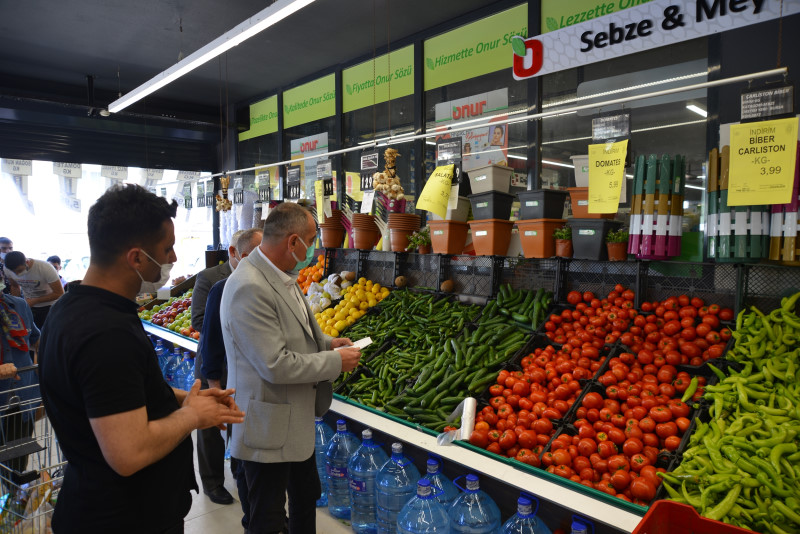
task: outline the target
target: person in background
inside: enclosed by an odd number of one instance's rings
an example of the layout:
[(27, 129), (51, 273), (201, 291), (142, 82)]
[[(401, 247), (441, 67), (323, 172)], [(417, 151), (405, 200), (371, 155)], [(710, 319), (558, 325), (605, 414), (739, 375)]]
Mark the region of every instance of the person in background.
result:
[(25, 300), (32, 309), (35, 324), (42, 329), (52, 305), (65, 292), (57, 273), (53, 266), (44, 261), (25, 257), (24, 253), (17, 251), (7, 253), (5, 260), (5, 271), (10, 279), (17, 283), (24, 293)]
[[(31, 437), (34, 429), (36, 408), (40, 405), (41, 396), (37, 374), (32, 369), (17, 375), (17, 370), (34, 365), (35, 352), (39, 342), (40, 332), (33, 320), (32, 311), (24, 299), (0, 292), (0, 355), (0, 406), (8, 407), (8, 412), (4, 413), (0, 422), (0, 444)], [(6, 461), (0, 469), (1, 480), (10, 481), (19, 487), (19, 479), (17, 474), (25, 471), (29, 455), (25, 454)], [(20, 401), (16, 412), (12, 413), (10, 402), (15, 395)]]
[(4, 286), (1, 293), (12, 294), (12, 289), (16, 289), (14, 293), (19, 297), (19, 287), (14, 283), (12, 288), (12, 283), (7, 276), (5, 272), (5, 258), (8, 253), (13, 251), (13, 243), (8, 237), (0, 237), (0, 281)]
[(88, 211), (88, 235), (91, 254), (90, 264), (83, 281), (55, 304), (42, 335), (40, 350), (40, 384), (44, 405), (67, 463), (52, 521), (53, 532), (64, 534), (92, 532), (182, 534), (184, 518), (192, 506), (191, 490), (198, 490), (194, 473), (191, 431), (240, 422), (245, 418), (232, 398), (233, 390), (201, 390), (197, 380), (189, 392), (169, 387), (162, 376), (155, 351), (137, 315), (136, 295), (163, 286), (176, 259), (173, 221), (178, 207), (136, 185), (111, 186)]
[(232, 433), (231, 454), (243, 462), (250, 507), (248, 534), (281, 532), (284, 526), (287, 489), (289, 500), (289, 532), (309, 534), (316, 532), (316, 501), (321, 494), (314, 453), (314, 416), (325, 414), (332, 400), (331, 382), (342, 372), (354, 369), (360, 360), (360, 350), (345, 338), (332, 338), (323, 334), (301, 292), (293, 272), (307, 266), (313, 258), (317, 226), (309, 211), (294, 203), (283, 203), (271, 210), (265, 222), (260, 246), (241, 262), (226, 282), (221, 301), (221, 325), (228, 363), (229, 383), (234, 385), (248, 415), (243, 425), (234, 426)]
[(62, 287), (66, 288), (67, 281), (59, 274), (62, 268), (60, 256), (54, 255), (49, 257), (45, 260), (52, 265), (55, 269), (61, 282)]
[[(201, 373), (207, 380), (210, 387), (225, 387), (227, 380), (227, 363), (220, 319), (220, 304), (227, 277), (214, 284), (208, 294), (205, 311), (205, 315), (197, 351), (203, 353)], [(263, 232), (259, 227), (241, 232), (235, 244), (234, 250), (230, 251), (231, 267), (235, 270), (239, 262), (250, 254), (261, 243)], [(247, 486), (241, 460), (231, 456), (231, 468), (237, 483), (239, 498), (243, 512), (242, 525), (247, 530), (249, 522), (249, 504), (247, 496)], [(220, 433), (213, 428), (203, 432), (215, 432), (219, 438)], [(198, 459), (200, 455), (200, 448), (199, 444), (202, 438), (198, 437)], [(224, 455), (224, 443), (221, 448)]]

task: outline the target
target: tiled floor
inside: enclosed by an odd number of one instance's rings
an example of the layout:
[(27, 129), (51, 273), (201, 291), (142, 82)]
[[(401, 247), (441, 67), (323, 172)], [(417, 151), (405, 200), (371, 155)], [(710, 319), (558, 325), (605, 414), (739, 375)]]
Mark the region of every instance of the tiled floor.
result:
[[(219, 505), (211, 502), (203, 493), (197, 494), (193, 493), (193, 506), (185, 520), (185, 534), (232, 534), (242, 532), (241, 521), (242, 513), (235, 482), (230, 472), (229, 465), (226, 461), (226, 477), (225, 486), (237, 500), (232, 505)], [(343, 534), (352, 533), (349, 522), (345, 522), (331, 517), (325, 508), (317, 508), (317, 534)], [(196, 477), (199, 485), (200, 480), (199, 473)], [(196, 445), (196, 437), (193, 436), (194, 441)], [(197, 463), (195, 458), (195, 467)]]

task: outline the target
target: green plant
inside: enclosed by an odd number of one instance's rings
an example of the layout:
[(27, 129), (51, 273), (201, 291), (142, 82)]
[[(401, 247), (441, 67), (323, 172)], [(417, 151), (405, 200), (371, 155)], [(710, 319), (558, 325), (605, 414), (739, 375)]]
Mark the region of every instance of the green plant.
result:
[(617, 231), (611, 230), (607, 233), (605, 240), (608, 243), (627, 243), (629, 239), (629, 232), (625, 229), (621, 229)]
[(554, 230), (553, 235), (554, 239), (567, 240), (571, 240), (572, 236), (572, 232), (571, 227), (565, 225), (564, 227)]
[(431, 246), (430, 228), (427, 226), (409, 236), (409, 244), (406, 249), (408, 251), (416, 250), (418, 248), (422, 246)]

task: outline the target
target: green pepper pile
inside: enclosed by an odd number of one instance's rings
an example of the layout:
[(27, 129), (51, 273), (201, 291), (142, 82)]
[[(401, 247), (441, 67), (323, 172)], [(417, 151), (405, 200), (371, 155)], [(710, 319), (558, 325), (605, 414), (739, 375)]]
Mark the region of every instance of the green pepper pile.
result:
[(727, 374), (711, 366), (720, 379), (718, 384), (706, 387), (704, 398), (709, 403), (707, 423), (699, 422), (683, 454), (683, 461), (673, 472), (663, 474), (665, 488), (672, 499), (693, 505), (703, 516), (760, 532), (780, 534), (800, 533), (800, 381), (800, 320), (794, 310), (800, 294), (782, 300), (782, 306), (765, 315), (754, 306), (738, 315), (734, 349), (727, 356), (743, 365), (741, 372), (729, 369)]

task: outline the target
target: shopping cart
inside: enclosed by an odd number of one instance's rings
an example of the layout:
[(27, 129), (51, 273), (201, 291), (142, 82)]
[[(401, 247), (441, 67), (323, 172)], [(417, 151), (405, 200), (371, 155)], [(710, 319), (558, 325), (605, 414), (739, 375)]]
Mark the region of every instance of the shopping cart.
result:
[(63, 457), (53, 430), (44, 412), (36, 375), (38, 366), (34, 365), (17, 370), (22, 380), (2, 380), (0, 384), (13, 387), (0, 390), (0, 534), (34, 534), (51, 532), (50, 523), (66, 462)]

